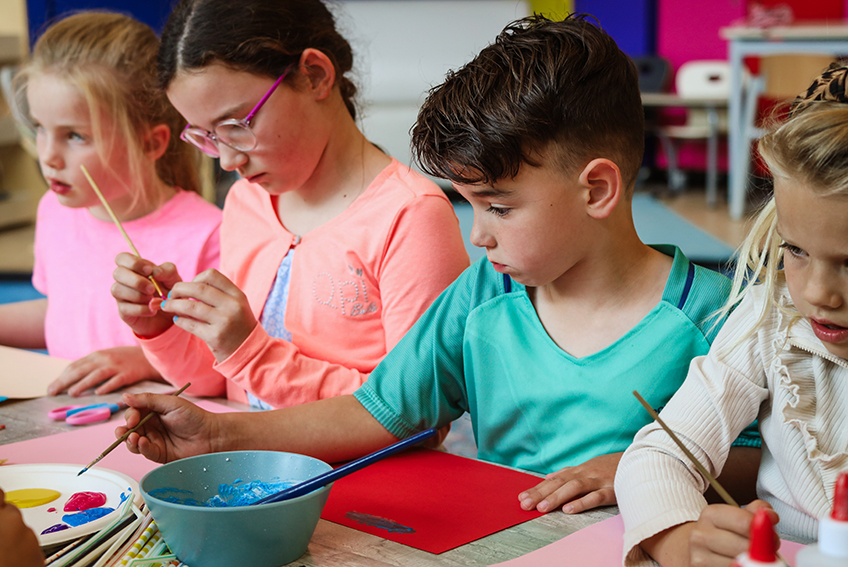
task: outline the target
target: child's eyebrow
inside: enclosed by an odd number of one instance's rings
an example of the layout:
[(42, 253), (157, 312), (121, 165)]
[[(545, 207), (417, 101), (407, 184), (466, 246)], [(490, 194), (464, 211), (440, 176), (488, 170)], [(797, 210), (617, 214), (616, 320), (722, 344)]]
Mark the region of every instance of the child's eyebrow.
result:
[(505, 189), (501, 189), (490, 187), (483, 188), (470, 188), (471, 193), (476, 197), (506, 197), (512, 195), (514, 191)]

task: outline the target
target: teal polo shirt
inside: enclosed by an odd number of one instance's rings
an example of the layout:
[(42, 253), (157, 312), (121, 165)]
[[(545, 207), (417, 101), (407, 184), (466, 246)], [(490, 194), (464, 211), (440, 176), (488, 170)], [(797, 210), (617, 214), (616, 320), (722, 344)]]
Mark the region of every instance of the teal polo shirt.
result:
[(652, 419), (632, 394), (635, 389), (655, 408), (661, 408), (684, 381), (691, 359), (707, 352), (722, 323), (714, 315), (729, 297), (730, 281), (724, 276), (691, 263), (676, 246), (655, 246), (674, 259), (661, 301), (635, 326), (613, 344), (589, 356), (577, 358), (562, 350), (544, 330), (524, 286), (495, 271), (485, 257), (466, 270), (433, 304), (354, 395), (375, 418), (394, 435), (402, 439), (428, 427), (441, 427), (469, 411), (480, 459), (541, 473), (553, 472), (603, 454), (625, 450), (638, 430)]

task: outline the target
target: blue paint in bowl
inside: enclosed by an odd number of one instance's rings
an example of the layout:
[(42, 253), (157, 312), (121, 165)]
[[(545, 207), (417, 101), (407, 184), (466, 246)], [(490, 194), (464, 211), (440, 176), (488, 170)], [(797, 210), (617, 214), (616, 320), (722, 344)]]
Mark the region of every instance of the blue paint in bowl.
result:
[[(301, 482), (333, 469), (327, 463), (310, 457), (291, 453), (264, 451), (237, 451), (196, 456), (163, 465), (145, 475), (140, 484), (141, 493), (168, 546), (180, 560), (194, 567), (231, 567), (235, 565), (250, 565), (254, 567), (277, 567), (295, 560), (305, 553), (329, 494), (330, 484), (306, 495), (286, 501), (255, 506), (208, 507), (202, 504), (217, 496), (221, 485), (232, 485), (238, 483)], [(171, 502), (167, 501), (169, 495), (179, 495)]]

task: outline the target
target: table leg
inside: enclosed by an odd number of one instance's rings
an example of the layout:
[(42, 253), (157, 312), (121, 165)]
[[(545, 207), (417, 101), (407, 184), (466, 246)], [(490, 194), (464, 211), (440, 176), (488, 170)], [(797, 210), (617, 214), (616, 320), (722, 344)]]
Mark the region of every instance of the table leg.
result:
[(728, 192), (729, 210), (731, 218), (738, 220), (742, 218), (744, 214), (746, 195), (746, 180), (744, 174), (745, 168), (741, 162), (741, 155), (743, 148), (744, 126), (741, 122), (742, 116), (743, 88), (743, 62), (741, 50), (736, 41), (730, 40), (729, 46), (731, 70), (730, 83), (730, 97), (728, 103), (728, 159)]
[(707, 155), (706, 196), (707, 204), (709, 208), (715, 208), (717, 205), (717, 175), (718, 161), (717, 157), (718, 151), (718, 134), (719, 118), (717, 109), (714, 107), (707, 107), (707, 118), (709, 126), (709, 135), (707, 143), (707, 147), (708, 151)]

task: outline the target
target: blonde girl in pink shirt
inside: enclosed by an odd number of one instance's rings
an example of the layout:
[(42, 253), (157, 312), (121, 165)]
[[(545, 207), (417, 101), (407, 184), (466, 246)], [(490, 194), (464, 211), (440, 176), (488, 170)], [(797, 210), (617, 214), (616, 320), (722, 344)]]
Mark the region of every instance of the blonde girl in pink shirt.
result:
[[(263, 407), (282, 407), (353, 392), (445, 287), (469, 264), (456, 218), (448, 200), (434, 183), (393, 159), (368, 141), (356, 125), (355, 86), (345, 75), (352, 70), (353, 56), (348, 42), (336, 31), (333, 17), (320, 0), (185, 0), (178, 4), (163, 31), (159, 62), (160, 82), (174, 105), (190, 123), (182, 138), (220, 161), (221, 167), (243, 177), (230, 189), (224, 209), (221, 271), (210, 270), (189, 281), (174, 268), (126, 255), (119, 256), (113, 291), (123, 318), (141, 338), (141, 345), (156, 368), (175, 386), (191, 380), (190, 394), (227, 396)], [(152, 274), (171, 291), (166, 302), (158, 301), (146, 276)]]
[(37, 42), (31, 59), (15, 79), (22, 104), (20, 117), (34, 132), (40, 168), (50, 188), (39, 203), (36, 226), (33, 284), (46, 298), (0, 306), (0, 344), (21, 348), (46, 349), (53, 356), (75, 360), (49, 388), (51, 395), (66, 391), (75, 396), (94, 386), (98, 394), (145, 379), (159, 378), (159, 374), (145, 358), (132, 332), (122, 323), (110, 293), (115, 256), (128, 246), (81, 171), (84, 164), (140, 251), (160, 261), (171, 260), (191, 275), (218, 265), (220, 210), (200, 198), (196, 159), (177, 138), (185, 123), (156, 85), (156, 58), (159, 42), (151, 28), (125, 15), (91, 12), (75, 14), (51, 26)]

